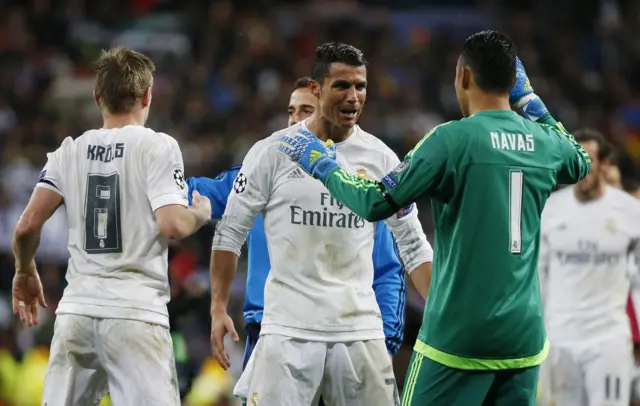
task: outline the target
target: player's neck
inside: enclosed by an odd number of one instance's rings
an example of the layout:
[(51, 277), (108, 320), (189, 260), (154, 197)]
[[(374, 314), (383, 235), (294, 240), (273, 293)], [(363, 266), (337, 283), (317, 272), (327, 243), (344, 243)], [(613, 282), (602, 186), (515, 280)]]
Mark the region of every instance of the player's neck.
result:
[(470, 115), (472, 115), (482, 111), (505, 110), (511, 110), (511, 107), (507, 98), (503, 95), (481, 94), (469, 99), (469, 111)]
[(320, 116), (314, 116), (306, 121), (307, 128), (322, 141), (326, 141), (330, 139), (337, 143), (344, 141), (352, 134), (354, 128), (343, 128), (335, 126), (329, 121), (324, 119)]
[(587, 202), (595, 200), (600, 198), (604, 196), (606, 190), (606, 186), (604, 182), (601, 182), (598, 186), (586, 191), (581, 191), (574, 187), (574, 195), (578, 201), (583, 202)]
[(129, 125), (140, 126), (144, 126), (144, 119), (141, 114), (135, 113), (129, 113), (125, 114), (116, 114), (118, 115), (104, 114), (103, 117), (103, 129), (113, 129), (122, 128)]

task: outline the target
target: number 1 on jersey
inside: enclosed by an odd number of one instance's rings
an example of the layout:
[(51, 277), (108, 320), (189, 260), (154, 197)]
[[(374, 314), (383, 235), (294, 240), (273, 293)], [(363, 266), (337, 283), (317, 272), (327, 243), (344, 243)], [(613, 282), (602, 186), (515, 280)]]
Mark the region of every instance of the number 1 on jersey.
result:
[(521, 254), (522, 237), (521, 232), (522, 207), (523, 187), (523, 172), (518, 170), (510, 170), (509, 175), (509, 194), (510, 222), (509, 226), (510, 244), (510, 252), (514, 254)]

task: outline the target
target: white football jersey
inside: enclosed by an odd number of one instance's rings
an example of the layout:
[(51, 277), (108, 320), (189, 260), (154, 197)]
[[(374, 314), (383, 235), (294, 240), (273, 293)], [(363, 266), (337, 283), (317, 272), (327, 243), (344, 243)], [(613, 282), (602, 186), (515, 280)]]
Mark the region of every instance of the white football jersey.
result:
[[(364, 220), (332, 197), (321, 182), (312, 178), (278, 149), (280, 137), (306, 127), (302, 122), (256, 143), (245, 157), (241, 171), (237, 176), (222, 219), (218, 224), (212, 249), (231, 251), (239, 255), (241, 246), (258, 213), (263, 212), (271, 269), (265, 288), (265, 305), (261, 334), (278, 334), (307, 340), (335, 342), (375, 339), (384, 339), (381, 316), (372, 287), (373, 279), (372, 255), (375, 231), (374, 224)], [(380, 140), (356, 126), (348, 139), (336, 144), (337, 162), (352, 173), (379, 180), (399, 164), (397, 156)], [(388, 219), (387, 223), (397, 242), (401, 258), (408, 271), (432, 259), (432, 251), (417, 217), (417, 210), (413, 205)]]
[(626, 309), (631, 283), (638, 278), (638, 261), (640, 234), (640, 201), (620, 190), (608, 186), (602, 198), (586, 202), (575, 199), (573, 187), (568, 187), (553, 194), (546, 204), (542, 218), (540, 267), (541, 281), (544, 286), (545, 318), (549, 337), (552, 343), (570, 343), (578, 341), (606, 339), (613, 337), (631, 337), (630, 324)]
[(167, 304), (170, 298), (168, 279), (168, 241), (160, 234), (155, 221), (154, 211), (163, 206), (176, 204), (188, 207), (187, 192), (181, 151), (176, 141), (168, 135), (140, 126), (126, 126), (120, 129), (103, 129), (91, 130), (74, 140), (68, 136), (54, 153), (48, 153), (48, 161), (40, 176), (37, 186), (55, 191), (63, 197), (69, 232), (68, 247), (70, 254), (66, 278), (68, 282), (56, 314), (75, 314), (104, 318), (126, 318), (168, 326)]

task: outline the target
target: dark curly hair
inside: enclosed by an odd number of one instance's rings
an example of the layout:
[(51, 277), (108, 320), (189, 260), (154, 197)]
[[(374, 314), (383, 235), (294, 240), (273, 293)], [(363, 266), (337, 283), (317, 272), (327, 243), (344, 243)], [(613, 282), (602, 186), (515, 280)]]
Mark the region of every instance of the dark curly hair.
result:
[(364, 57), (362, 51), (350, 45), (337, 42), (331, 42), (322, 44), (316, 48), (316, 55), (312, 71), (312, 79), (322, 84), (324, 77), (328, 74), (331, 64), (336, 63), (342, 63), (354, 67), (367, 66), (367, 62)]
[(484, 92), (490, 92), (509, 93), (514, 84), (517, 52), (517, 48), (513, 40), (506, 34), (490, 30), (476, 33), (467, 38), (464, 44), (461, 56), (461, 63), (469, 67), (473, 74), (475, 82)]

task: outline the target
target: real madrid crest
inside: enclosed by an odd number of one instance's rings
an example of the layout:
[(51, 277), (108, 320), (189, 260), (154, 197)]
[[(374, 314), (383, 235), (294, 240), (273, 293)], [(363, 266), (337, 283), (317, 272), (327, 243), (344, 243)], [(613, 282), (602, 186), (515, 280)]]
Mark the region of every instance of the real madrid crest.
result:
[(609, 219), (605, 221), (605, 230), (610, 234), (615, 234), (616, 232), (616, 227), (615, 223), (613, 219)]

